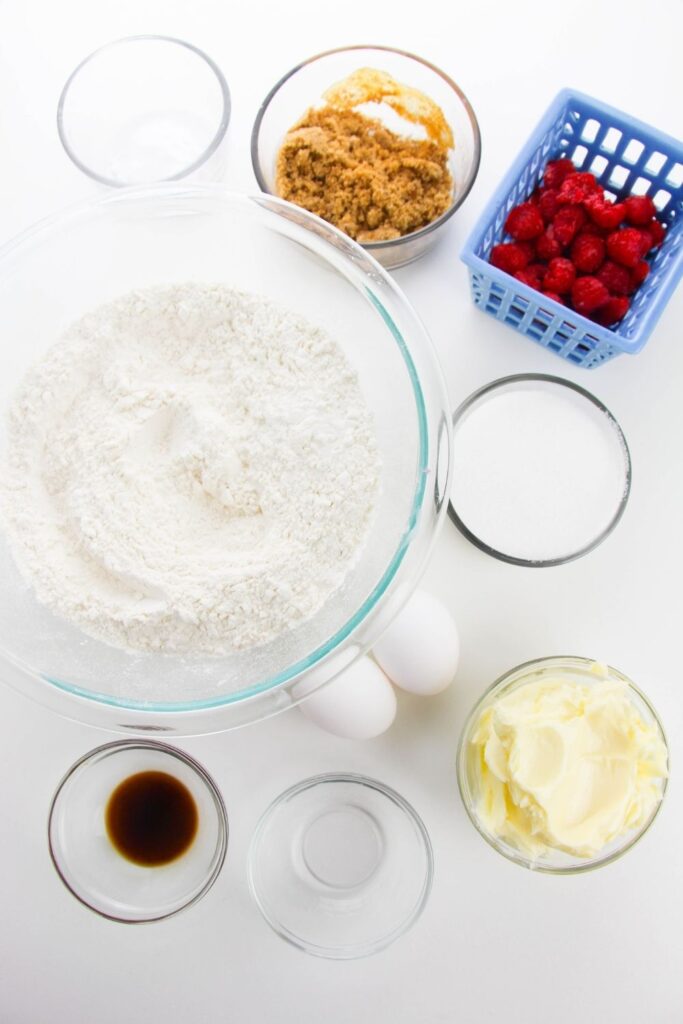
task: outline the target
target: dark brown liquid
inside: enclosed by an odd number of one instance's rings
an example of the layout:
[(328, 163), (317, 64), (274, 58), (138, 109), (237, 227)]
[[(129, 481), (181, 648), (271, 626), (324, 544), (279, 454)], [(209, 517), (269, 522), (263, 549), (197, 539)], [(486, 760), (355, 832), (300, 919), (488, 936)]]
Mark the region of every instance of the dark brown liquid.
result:
[(122, 856), (138, 865), (151, 867), (164, 865), (179, 858), (189, 849), (196, 835), (198, 824), (198, 812), (193, 796), (182, 782), (173, 776), (159, 771), (145, 771), (133, 775), (121, 782), (111, 794), (105, 812), (106, 830), (113, 845)]

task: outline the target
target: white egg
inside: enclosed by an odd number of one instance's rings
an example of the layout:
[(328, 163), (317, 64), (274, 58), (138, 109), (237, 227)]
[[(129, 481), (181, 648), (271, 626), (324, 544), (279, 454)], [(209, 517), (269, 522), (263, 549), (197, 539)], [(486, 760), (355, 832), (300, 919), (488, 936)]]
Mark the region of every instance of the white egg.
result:
[(423, 590), (417, 589), (373, 648), (372, 654), (391, 681), (404, 690), (421, 695), (432, 695), (440, 692), (450, 685), (456, 672), (459, 660), (460, 646), (457, 628), (454, 619), (448, 610), (437, 598)]
[(369, 657), (361, 657), (334, 679), (315, 692), (299, 706), (303, 714), (322, 729), (341, 737), (352, 739), (369, 739), (379, 735), (390, 727), (396, 715), (396, 695), (384, 672)]

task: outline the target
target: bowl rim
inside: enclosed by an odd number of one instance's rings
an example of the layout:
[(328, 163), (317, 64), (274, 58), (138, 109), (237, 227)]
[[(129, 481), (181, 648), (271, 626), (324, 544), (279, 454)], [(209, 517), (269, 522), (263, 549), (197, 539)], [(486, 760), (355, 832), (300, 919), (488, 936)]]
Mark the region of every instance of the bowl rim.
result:
[[(226, 726), (204, 728), (201, 715), (248, 704), (269, 693), (276, 693), (312, 668), (323, 663), (373, 612), (393, 582), (416, 533), (428, 496), (430, 445), (427, 406), (418, 370), (403, 335), (378, 297), (366, 286), (362, 292), (391, 334), (403, 360), (415, 403), (418, 436), (414, 491), (411, 507), (395, 550), (381, 575), (358, 609), (331, 635), (310, 652), (268, 679), (231, 693), (187, 701), (155, 701), (118, 697), (66, 682), (38, 670), (0, 645), (0, 658), (42, 686), (67, 695), (74, 719), (84, 720), (76, 711), (74, 701), (78, 702), (82, 710), (101, 707), (140, 715), (145, 723), (155, 714), (183, 717), (176, 728), (189, 727), (189, 731), (215, 731)], [(358, 244), (327, 222), (305, 210), (278, 197), (237, 193), (219, 184), (169, 182), (130, 187), (75, 202), (33, 224), (0, 247), (0, 281), (3, 275), (5, 258), (20, 257), (25, 247), (104, 208), (157, 197), (173, 201), (191, 199), (218, 199), (247, 208), (253, 204), (272, 213), (294, 211), (298, 228), (310, 229), (328, 245), (336, 241), (354, 267), (368, 265), (372, 274), (408, 312), (423, 334), (422, 338), (442, 395), (444, 410), (448, 408), (447, 390), (438, 356), (422, 320), (390, 274)], [(450, 482), (450, 415), (439, 422), (438, 441), (432, 446), (436, 455), (446, 432), (448, 458), (443, 479), (440, 483), (442, 499), (437, 508), (437, 522), (414, 573), (414, 586), (420, 578), (445, 517), (446, 504), (443, 500)], [(358, 657), (370, 648), (371, 641), (358, 644)], [(410, 595), (404, 594), (396, 606), (397, 612)], [(283, 708), (279, 707), (258, 717), (268, 717)], [(436, 477), (441, 475), (440, 465), (435, 465)], [(299, 703), (302, 698), (291, 699), (291, 704)], [(29, 696), (41, 699), (34, 691)]]
[[(660, 717), (649, 699), (631, 679), (612, 666), (596, 659), (573, 655), (553, 655), (529, 660), (509, 669), (488, 686), (477, 700), (467, 715), (459, 737), (456, 759), (456, 771), (459, 794), (468, 818), (481, 837), (499, 854), (515, 864), (539, 874), (560, 875), (576, 875), (596, 870), (619, 859), (640, 841), (649, 830), (660, 812), (666, 794), (670, 773), (670, 748)], [(466, 780), (466, 747), (473, 724), (482, 709), (495, 694), (509, 685), (524, 686), (526, 681), (525, 676), (543, 668), (562, 668), (585, 671), (595, 665), (603, 667), (606, 674), (602, 677), (623, 682), (648, 711), (665, 746), (667, 757), (667, 774), (662, 780), (661, 797), (647, 822), (622, 845), (605, 856), (598, 855), (584, 861), (576, 857), (573, 864), (551, 865), (535, 860), (483, 827), (476, 813)], [(599, 681), (597, 674), (594, 681)]]
[[(360, 959), (381, 951), (409, 930), (421, 915), (429, 899), (434, 879), (434, 853), (429, 833), (422, 818), (409, 801), (393, 788), (375, 778), (356, 772), (328, 771), (300, 780), (278, 794), (260, 815), (251, 837), (247, 854), (247, 875), (250, 894), (266, 923), (285, 941), (309, 954), (322, 958), (342, 960)], [(292, 931), (271, 912), (257, 879), (258, 854), (270, 821), (283, 805), (310, 789), (335, 784), (359, 786), (369, 788), (398, 807), (414, 827), (425, 856), (425, 870), (421, 890), (410, 911), (392, 930), (374, 941), (345, 946), (322, 946), (306, 940)]]
[(497, 378), (472, 392), (458, 407), (453, 414), (452, 420), (454, 433), (453, 448), (455, 452), (457, 428), (464, 416), (482, 399), (492, 392), (512, 386), (531, 382), (565, 387), (587, 400), (605, 416), (615, 434), (624, 455), (624, 490), (613, 516), (602, 530), (589, 542), (577, 550), (566, 555), (544, 559), (529, 559), (508, 554), (493, 547), (481, 539), (466, 525), (457, 512), (451, 496), (448, 505), (448, 516), (466, 539), (486, 554), (506, 563), (531, 568), (544, 568), (562, 565), (578, 559), (589, 553), (599, 546), (608, 538), (622, 518), (629, 500), (632, 483), (632, 464), (629, 447), (619, 422), (603, 402), (582, 386), (568, 379), (545, 373), (520, 373)]
[[(56, 119), (59, 138), (66, 153), (76, 167), (88, 176), (101, 184), (118, 188), (137, 187), (157, 183), (178, 181), (190, 175), (205, 163), (213, 154), (221, 143), (226, 134), (231, 115), (231, 99), (229, 87), (221, 69), (209, 55), (197, 46), (177, 37), (152, 33), (126, 36), (111, 41), (97, 48), (84, 57), (70, 73), (61, 91), (58, 103)], [(210, 142), (195, 160), (174, 174), (158, 179), (154, 182), (128, 182), (103, 175), (80, 159), (70, 141), (65, 120), (65, 108), (71, 87), (82, 70), (89, 64), (105, 52), (113, 48), (136, 42), (157, 42), (168, 43), (185, 48), (203, 61), (214, 74), (220, 89), (222, 100), (222, 110), (218, 126)]]
[[(47, 835), (48, 849), (54, 869), (65, 887), (82, 905), (105, 919), (128, 925), (148, 924), (176, 916), (199, 902), (212, 887), (220, 874), (226, 858), (230, 835), (228, 815), (221, 792), (213, 778), (202, 764), (185, 751), (165, 743), (141, 738), (140, 739), (116, 740), (95, 747), (76, 760), (63, 775), (52, 796), (47, 821)], [(55, 849), (53, 838), (53, 822), (61, 794), (71, 778), (91, 761), (135, 749), (152, 750), (184, 763), (199, 779), (212, 798), (216, 810), (219, 827), (219, 835), (210, 870), (199, 890), (181, 904), (171, 910), (143, 917), (129, 917), (108, 912), (92, 903), (80, 892), (76, 890), (67, 878)]]
[(280, 198), (267, 187), (258, 154), (258, 144), (261, 125), (270, 103), (287, 81), (304, 68), (320, 60), (336, 54), (370, 50), (386, 52), (410, 59), (426, 67), (443, 79), (457, 96), (466, 111), (473, 132), (474, 144), (472, 164), (463, 188), (446, 211), (435, 220), (417, 230), (393, 239), (357, 244), (370, 253), (391, 250), (406, 242), (423, 238), (444, 224), (459, 208), (469, 195), (477, 176), (481, 160), (481, 135), (477, 118), (473, 108), (466, 95), (453, 79), (437, 66), (409, 51), (384, 45), (357, 44), (325, 50), (299, 63), (283, 75), (269, 91), (259, 107), (252, 129), (250, 146), (252, 167), (259, 187), (266, 194)]

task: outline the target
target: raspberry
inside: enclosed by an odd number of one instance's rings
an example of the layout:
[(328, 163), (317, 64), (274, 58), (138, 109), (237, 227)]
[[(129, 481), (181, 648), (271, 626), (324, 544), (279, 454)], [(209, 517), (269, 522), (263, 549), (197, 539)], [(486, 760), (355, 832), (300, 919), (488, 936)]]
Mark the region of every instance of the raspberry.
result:
[(577, 236), (587, 235), (601, 238), (605, 238), (609, 232), (609, 230), (599, 226), (593, 220), (588, 220), (579, 230)]
[(527, 202), (514, 207), (509, 213), (505, 222), (505, 231), (517, 241), (523, 241), (532, 239), (543, 233), (544, 223), (538, 209), (532, 204)]
[(622, 296), (631, 294), (633, 287), (631, 275), (628, 269), (610, 260), (606, 260), (596, 275), (599, 279), (613, 296)]
[(516, 272), (514, 275), (515, 279), (534, 289), (538, 289), (540, 282), (536, 274), (535, 274), (527, 268)]
[(539, 288), (544, 279), (548, 269), (545, 263), (539, 262), (532, 262), (527, 266), (526, 270), (531, 274), (535, 276), (538, 282), (538, 286)]
[(551, 223), (559, 208), (557, 200), (557, 189), (547, 189), (541, 195), (538, 203), (538, 207), (542, 217), (546, 224)]
[(640, 260), (631, 271), (630, 277), (634, 289), (644, 282), (650, 272), (650, 264), (645, 260)]
[(539, 258), (548, 261), (561, 255), (562, 251), (562, 247), (554, 236), (554, 230), (551, 224), (546, 230), (536, 241), (536, 253)]
[(554, 161), (550, 161), (546, 166), (543, 178), (543, 184), (546, 189), (555, 189), (559, 187), (567, 176), (575, 171), (575, 167), (569, 158), (561, 158)]
[(575, 239), (571, 248), (571, 258), (577, 271), (588, 273), (593, 273), (601, 266), (605, 259), (606, 247), (603, 239), (592, 235), (584, 234)]
[(530, 262), (535, 259), (536, 253), (534, 241), (524, 241), (516, 243), (521, 251), (527, 256), (527, 262)]
[(607, 239), (607, 250), (611, 259), (624, 266), (632, 268), (638, 263), (644, 254), (643, 249), (644, 242), (643, 233), (634, 228), (624, 228), (609, 235)]
[(622, 296), (612, 297), (595, 312), (594, 319), (603, 326), (610, 326), (621, 320), (628, 310), (630, 305), (629, 299)]
[(551, 260), (543, 282), (544, 290), (562, 294), (570, 292), (574, 283), (576, 275), (574, 266), (570, 260), (560, 257)]
[(553, 300), (563, 305), (566, 305), (565, 299), (557, 293), (550, 291), (543, 291), (543, 295), (548, 298)]
[(603, 191), (592, 172), (577, 172), (568, 175), (561, 184), (558, 194), (558, 204), (578, 204), (594, 193)]
[(651, 219), (656, 216), (656, 208), (651, 198), (647, 196), (638, 196), (632, 195), (625, 199), (624, 203), (626, 219), (628, 223), (636, 226), (643, 226), (648, 225)]
[(585, 223), (587, 218), (585, 212), (579, 207), (565, 207), (560, 209), (553, 221), (554, 238), (563, 246), (568, 246), (573, 240), (579, 229)]
[(604, 284), (594, 276), (584, 276), (576, 280), (571, 291), (572, 304), (576, 311), (585, 315), (590, 314), (603, 305), (609, 300), (610, 296)]
[(514, 243), (502, 243), (492, 247), (489, 262), (494, 266), (508, 273), (513, 274), (517, 271), (523, 269), (529, 263), (529, 258), (525, 251), (518, 245)]
[(625, 207), (623, 203), (612, 203), (607, 200), (596, 192), (587, 197), (583, 205), (588, 212), (592, 221), (602, 228), (613, 230), (619, 226), (623, 220), (626, 213)]
[(643, 230), (646, 230), (653, 240), (653, 248), (658, 247), (664, 239), (665, 235), (665, 226), (654, 217)]

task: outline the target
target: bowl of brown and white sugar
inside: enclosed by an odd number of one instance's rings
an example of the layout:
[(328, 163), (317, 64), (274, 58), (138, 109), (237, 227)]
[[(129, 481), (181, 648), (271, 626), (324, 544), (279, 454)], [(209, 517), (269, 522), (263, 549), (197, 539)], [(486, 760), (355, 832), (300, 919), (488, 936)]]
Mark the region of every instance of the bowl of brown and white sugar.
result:
[(358, 242), (387, 268), (395, 268), (417, 259), (437, 241), (453, 214), (467, 198), (477, 174), (480, 160), (480, 136), (476, 116), (463, 91), (442, 71), (417, 56), (382, 46), (357, 46), (327, 51), (298, 65), (277, 82), (261, 105), (253, 127), (251, 149), (253, 167), (259, 186), (264, 192), (281, 197), (321, 217)]

